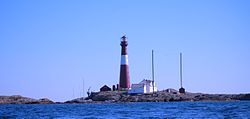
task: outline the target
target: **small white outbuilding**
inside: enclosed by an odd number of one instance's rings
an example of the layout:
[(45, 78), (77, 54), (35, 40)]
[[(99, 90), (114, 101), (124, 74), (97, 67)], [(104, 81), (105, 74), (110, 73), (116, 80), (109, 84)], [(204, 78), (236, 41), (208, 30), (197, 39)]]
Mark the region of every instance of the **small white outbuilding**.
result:
[(153, 93), (153, 89), (155, 93), (156, 91), (157, 93), (157, 88), (155, 84), (156, 83), (151, 80), (143, 79), (145, 80), (143, 80), (138, 84), (132, 84), (131, 89), (127, 92), (130, 94), (136, 94), (149, 93)]

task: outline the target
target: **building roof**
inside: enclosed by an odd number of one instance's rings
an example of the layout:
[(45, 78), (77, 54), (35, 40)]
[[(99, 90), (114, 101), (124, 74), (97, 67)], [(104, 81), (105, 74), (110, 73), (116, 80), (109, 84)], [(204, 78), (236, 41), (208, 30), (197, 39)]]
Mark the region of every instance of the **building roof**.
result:
[(152, 81), (153, 83), (153, 81), (145, 79), (144, 79), (138, 84), (150, 84)]

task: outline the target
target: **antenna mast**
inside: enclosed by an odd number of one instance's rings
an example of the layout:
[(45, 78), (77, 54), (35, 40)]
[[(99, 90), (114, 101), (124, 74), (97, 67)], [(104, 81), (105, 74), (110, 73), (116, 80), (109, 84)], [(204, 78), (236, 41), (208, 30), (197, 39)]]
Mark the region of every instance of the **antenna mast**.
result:
[(85, 93), (84, 86), (84, 78), (82, 79), (83, 81), (83, 93), (82, 97), (84, 97), (84, 91)]
[(182, 82), (182, 53), (180, 53), (180, 81), (181, 89), (183, 87)]
[(182, 65), (182, 53), (180, 53), (180, 82), (181, 88), (179, 90), (180, 95), (181, 94), (185, 94), (186, 91), (185, 90), (183, 87), (183, 86), (182, 82), (183, 84), (182, 79), (182, 68), (183, 70)]
[(74, 89), (73, 87), (73, 100), (75, 98)]
[(153, 83), (152, 81), (153, 85), (153, 94), (154, 92), (154, 50), (152, 50), (152, 77)]

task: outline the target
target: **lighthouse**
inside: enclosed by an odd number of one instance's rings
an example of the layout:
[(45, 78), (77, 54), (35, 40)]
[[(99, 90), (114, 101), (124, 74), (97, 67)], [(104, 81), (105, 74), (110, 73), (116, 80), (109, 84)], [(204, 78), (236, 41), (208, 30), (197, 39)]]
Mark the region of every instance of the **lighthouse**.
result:
[(128, 43), (125, 35), (121, 37), (121, 44), (120, 44), (122, 49), (121, 50), (121, 57), (120, 72), (119, 88), (119, 90), (129, 90), (130, 86), (130, 77), (129, 72), (128, 57), (127, 49)]

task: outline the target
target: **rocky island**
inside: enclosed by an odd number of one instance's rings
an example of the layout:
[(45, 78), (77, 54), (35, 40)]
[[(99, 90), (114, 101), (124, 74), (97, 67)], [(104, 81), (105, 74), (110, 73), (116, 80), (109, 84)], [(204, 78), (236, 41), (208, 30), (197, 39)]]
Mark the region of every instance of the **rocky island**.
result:
[(92, 92), (90, 96), (88, 97), (83, 97), (71, 100), (64, 102), (54, 102), (46, 98), (39, 99), (35, 99), (21, 96), (20, 95), (6, 96), (0, 96), (0, 104), (81, 104), (102, 103), (116, 103), (137, 102), (169, 102), (190, 101), (235, 101), (250, 100), (250, 93), (246, 94), (212, 94), (196, 93), (192, 93), (188, 92), (184, 94), (181, 94), (177, 91), (173, 89), (166, 89), (168, 90), (159, 91), (154, 93), (144, 94), (127, 94), (127, 92), (119, 91), (110, 91), (96, 92)]
[(46, 98), (38, 99), (36, 99), (25, 97), (18, 95), (15, 95), (11, 96), (0, 96), (0, 104), (54, 104), (54, 102)]
[(250, 100), (250, 94), (211, 94), (195, 93), (191, 93), (187, 92), (186, 94), (181, 94), (176, 91), (177, 90), (171, 89), (166, 89), (168, 90), (159, 91), (154, 93), (146, 94), (140, 94), (130, 95), (125, 92), (113, 91), (108, 91), (92, 93), (89, 97), (85, 98), (79, 98), (72, 100), (64, 102), (67, 103), (113, 103), (132, 102), (163, 102), (192, 101), (235, 101), (246, 100)]

